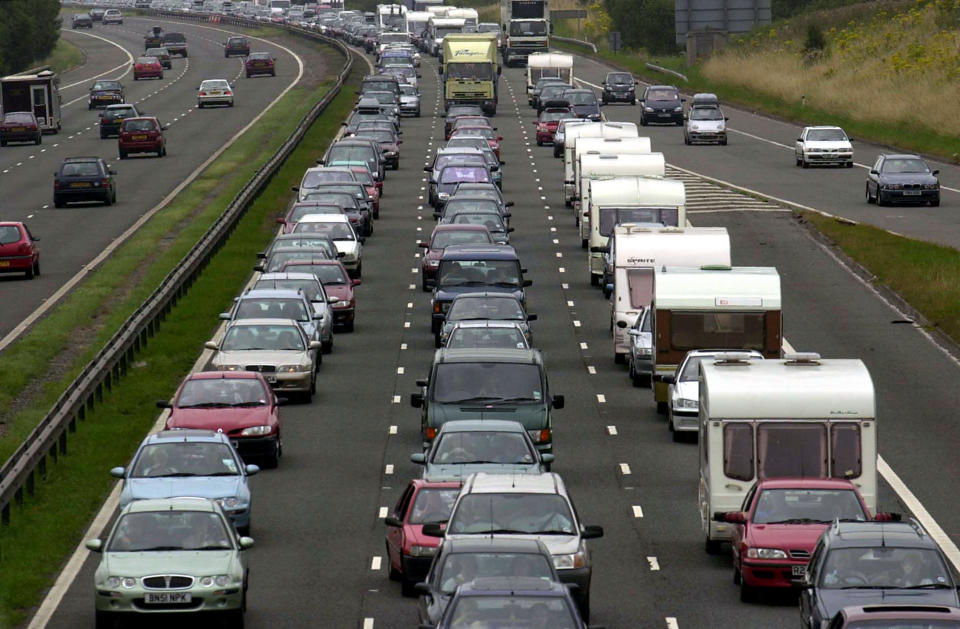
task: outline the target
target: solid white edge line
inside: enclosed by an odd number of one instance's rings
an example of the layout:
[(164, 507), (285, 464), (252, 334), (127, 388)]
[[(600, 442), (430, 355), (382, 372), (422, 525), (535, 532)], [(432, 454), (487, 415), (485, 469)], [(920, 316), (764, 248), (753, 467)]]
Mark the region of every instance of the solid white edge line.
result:
[[(26, 317), (12, 330), (0, 340), (0, 351), (2, 351), (71, 290), (87, 275), (96, 268), (158, 212), (165, 207), (184, 189), (190, 184), (215, 160), (229, 148), (264, 116), (282, 98), (299, 83), (304, 73), (304, 67), (302, 59), (287, 47), (255, 37), (249, 36), (282, 49), (293, 57), (298, 65), (298, 73), (295, 79), (253, 119), (241, 129), (200, 165), (155, 206), (142, 215), (139, 219), (64, 284), (40, 306)], [(198, 28), (211, 28), (201, 26)]]
[[(128, 60), (124, 63), (94, 76), (66, 85), (60, 87), (59, 90), (65, 90), (91, 81), (121, 69), (127, 66), (132, 66), (134, 60), (132, 55), (128, 50), (118, 43), (101, 36), (90, 33), (75, 31), (71, 29), (60, 29), (63, 31), (76, 33), (95, 38), (110, 44), (118, 48), (126, 54)], [(129, 72), (129, 68), (121, 75), (117, 79), (121, 78)]]

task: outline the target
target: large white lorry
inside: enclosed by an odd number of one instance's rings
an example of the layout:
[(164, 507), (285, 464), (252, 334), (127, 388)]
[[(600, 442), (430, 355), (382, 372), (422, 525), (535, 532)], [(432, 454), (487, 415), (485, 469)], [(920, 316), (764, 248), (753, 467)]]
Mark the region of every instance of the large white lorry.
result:
[(510, 67), (518, 62), (525, 63), (530, 54), (549, 51), (549, 41), (550, 25), (548, 0), (501, 0), (501, 22), (502, 28), (507, 37), (503, 54), (503, 63)]

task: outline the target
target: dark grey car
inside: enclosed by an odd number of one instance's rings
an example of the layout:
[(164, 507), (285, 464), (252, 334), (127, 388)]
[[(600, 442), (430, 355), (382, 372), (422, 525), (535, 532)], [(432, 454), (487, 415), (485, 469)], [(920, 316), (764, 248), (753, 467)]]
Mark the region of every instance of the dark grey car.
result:
[(677, 88), (673, 86), (650, 86), (646, 88), (640, 102), (642, 106), (640, 123), (643, 127), (651, 123), (671, 123), (679, 126), (683, 126), (683, 103), (685, 99), (681, 97)]
[(884, 154), (879, 156), (869, 172), (866, 184), (866, 201), (882, 206), (898, 203), (908, 203), (929, 204), (934, 207), (940, 206), (940, 184), (938, 178), (939, 170), (931, 170), (924, 160), (916, 155), (888, 155)]

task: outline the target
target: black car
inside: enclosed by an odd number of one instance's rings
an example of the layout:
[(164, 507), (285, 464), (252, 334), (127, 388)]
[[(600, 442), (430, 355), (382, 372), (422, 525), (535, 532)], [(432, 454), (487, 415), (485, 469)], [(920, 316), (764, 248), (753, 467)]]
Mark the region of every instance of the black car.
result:
[[(600, 122), (602, 118), (599, 102), (595, 93), (589, 89), (567, 89), (560, 93), (559, 98), (569, 102), (570, 108), (576, 117)], [(542, 94), (540, 100), (544, 100)]]
[(101, 201), (108, 206), (116, 203), (116, 184), (113, 176), (117, 173), (100, 157), (72, 157), (64, 159), (58, 170), (54, 172), (54, 207), (60, 208), (71, 202), (90, 201)]
[(537, 80), (528, 96), (528, 104), (534, 107), (537, 107), (537, 102), (542, 91), (547, 85), (558, 85), (569, 88), (573, 86), (560, 77), (542, 77)]
[(72, 29), (85, 28), (93, 28), (93, 20), (89, 14), (82, 13), (80, 14), (74, 14), (72, 18)]
[(166, 48), (171, 55), (179, 55), (183, 57), (188, 57), (188, 51), (186, 38), (182, 33), (176, 32), (170, 32), (162, 34), (162, 42), (156, 45)]
[(534, 107), (539, 115), (543, 108), (543, 103), (549, 101), (561, 99), (561, 94), (567, 90), (574, 89), (570, 85), (563, 83), (547, 83), (535, 96)]
[(604, 105), (613, 102), (625, 102), (635, 106), (636, 103), (636, 86), (638, 83), (630, 73), (618, 72), (609, 72), (602, 83), (603, 89), (601, 100)]
[(133, 104), (116, 104), (114, 105), (109, 105), (100, 113), (99, 120), (100, 135), (101, 139), (106, 138), (112, 135), (119, 135), (119, 130), (123, 120), (127, 118), (138, 117), (142, 114)]
[[(478, 626), (485, 627), (551, 627), (575, 629), (587, 629), (586, 625), (576, 609), (570, 591), (565, 585), (538, 578), (520, 577), (504, 578), (480, 578), (459, 587), (451, 600), (443, 617), (438, 625), (438, 629), (449, 629)], [(515, 625), (515, 619), (521, 620)]]
[(124, 102), (124, 87), (119, 81), (109, 80), (98, 80), (89, 88), (88, 105), (88, 109), (103, 108), (112, 104), (119, 104)]
[(673, 86), (659, 86), (650, 86), (646, 88), (640, 102), (642, 106), (640, 125), (646, 126), (650, 123), (671, 123), (679, 126), (683, 126), (683, 104), (686, 100), (681, 97), (677, 88)]
[(935, 542), (917, 522), (836, 522), (821, 535), (815, 548), (802, 584), (799, 603), (802, 627), (819, 629), (845, 607), (878, 603), (916, 605), (921, 604), (957, 607), (960, 603), (955, 582), (943, 553)]
[(90, 16), (94, 22), (102, 22), (106, 9), (102, 8), (93, 8), (90, 12)]
[(250, 46), (249, 41), (246, 37), (236, 36), (234, 37), (229, 37), (226, 42), (224, 56), (228, 57), (236, 55), (247, 56), (250, 54)]
[(451, 133), (457, 118), (464, 116), (485, 116), (481, 107), (477, 105), (449, 105), (446, 114), (444, 122), (444, 137), (448, 139)]
[(441, 545), (431, 564), (423, 583), (417, 584), (414, 588), (422, 594), (418, 603), (420, 624), (437, 626), (458, 586), (479, 577), (534, 577), (560, 583), (550, 554), (543, 542), (535, 539), (514, 539), (489, 537), (480, 539), (463, 539), (449, 540)]
[(869, 172), (866, 184), (866, 202), (884, 206), (897, 202), (922, 204), (927, 203), (934, 207), (940, 206), (940, 186), (938, 178), (939, 170), (931, 170), (922, 158), (916, 155), (888, 155), (884, 154), (879, 156)]

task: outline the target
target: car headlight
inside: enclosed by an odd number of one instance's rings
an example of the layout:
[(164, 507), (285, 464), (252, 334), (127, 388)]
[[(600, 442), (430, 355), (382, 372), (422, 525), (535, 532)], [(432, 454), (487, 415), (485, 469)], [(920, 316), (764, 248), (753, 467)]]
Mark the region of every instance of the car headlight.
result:
[(689, 399), (681, 398), (676, 398), (674, 401), (675, 408), (694, 409), (698, 408), (698, 401)]
[(645, 348), (638, 348), (635, 352), (640, 356), (648, 356), (652, 355), (652, 350), (653, 349), (644, 347)]
[(784, 550), (771, 548), (749, 548), (747, 551), (747, 557), (753, 559), (786, 559), (788, 556)]
[(204, 576), (199, 579), (200, 586), (205, 587), (211, 587), (215, 585), (222, 587), (228, 585), (230, 581), (230, 577), (227, 575), (217, 575), (213, 576)]
[(133, 577), (127, 577), (109, 576), (106, 580), (105, 584), (106, 584), (108, 588), (115, 589), (122, 587), (126, 589), (131, 589), (137, 586), (137, 579)]
[(442, 192), (438, 192), (438, 198), (442, 200), (446, 200), (450, 197), (449, 193)]
[(886, 184), (882, 184), (884, 188), (894, 190), (899, 190), (903, 188), (902, 184), (894, 183), (890, 183)]
[(243, 371), (243, 365), (234, 365), (220, 365), (220, 371)]
[[(241, 431), (241, 436), (261, 436), (270, 434), (273, 430), (272, 426), (266, 425), (259, 425), (246, 428)], [(236, 506), (237, 499), (233, 498), (225, 499), (224, 506), (232, 506)], [(235, 504), (231, 505), (228, 505), (226, 501), (233, 500)]]
[(699, 126), (695, 124), (694, 124), (689, 127), (694, 131), (699, 130)]
[(332, 305), (335, 307), (343, 308), (351, 306), (350, 305), (350, 301), (348, 300), (339, 300)]
[(930, 184), (923, 184), (923, 189), (931, 190), (935, 190), (939, 188), (939, 183), (932, 183)]
[(681, 106), (679, 106), (674, 108), (674, 112), (681, 112), (683, 111), (683, 107)]
[(306, 372), (311, 370), (311, 364), (290, 364), (288, 365), (282, 365), (278, 367), (277, 372), (280, 373), (291, 373)]
[(412, 545), (410, 549), (410, 555), (413, 557), (431, 557), (435, 555), (437, 551), (437, 547), (431, 546), (416, 545)]
[(241, 503), (237, 497), (230, 496), (232, 497), (225, 497), (218, 500), (222, 507), (226, 509), (232, 509), (237, 507)]
[(428, 259), (424, 261), (425, 266), (430, 267), (438, 267), (439, 265), (439, 260), (433, 259)]
[(652, 112), (654, 111), (652, 107), (646, 106), (644, 108), (645, 113), (646, 112)]
[(580, 568), (584, 567), (585, 563), (585, 560), (583, 552), (579, 552), (572, 554), (556, 555), (552, 555), (554, 566), (557, 570)]
[(122, 580), (120, 577), (110, 576), (104, 581), (106, 586), (111, 589), (118, 589), (121, 585)]
[(551, 436), (551, 429), (540, 429), (538, 430), (527, 430), (529, 436), (534, 443), (541, 443), (549, 441)]

